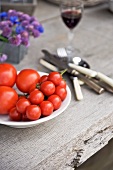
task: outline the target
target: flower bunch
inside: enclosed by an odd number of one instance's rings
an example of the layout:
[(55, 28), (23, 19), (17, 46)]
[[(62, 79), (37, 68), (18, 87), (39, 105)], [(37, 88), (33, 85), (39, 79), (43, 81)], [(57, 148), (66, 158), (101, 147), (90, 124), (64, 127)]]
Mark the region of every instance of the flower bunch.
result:
[(30, 36), (34, 36), (32, 37), (37, 38), (41, 35), (40, 34), (44, 32), (44, 28), (43, 27), (35, 17), (29, 15), (19, 11), (14, 10), (10, 10), (7, 12), (1, 12), (0, 15), (0, 40), (3, 41), (13, 44), (13, 45), (17, 46), (21, 45), (21, 44), (26, 46), (27, 48), (30, 44), (29, 40)]

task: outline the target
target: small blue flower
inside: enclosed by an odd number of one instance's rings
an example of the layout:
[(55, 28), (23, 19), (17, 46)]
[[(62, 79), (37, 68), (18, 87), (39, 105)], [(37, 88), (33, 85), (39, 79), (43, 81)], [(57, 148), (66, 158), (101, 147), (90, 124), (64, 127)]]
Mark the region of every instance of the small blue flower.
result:
[(42, 25), (38, 25), (40, 26), (37, 26), (37, 30), (41, 33), (45, 32), (44, 31), (44, 27), (43, 29)]
[[(11, 9), (7, 11), (9, 12), (0, 12), (0, 19), (1, 17), (0, 24), (0, 39), (5, 42), (7, 42), (16, 46), (18, 46), (22, 44), (28, 47), (30, 43), (29, 42), (29, 37), (31, 36), (37, 38), (41, 35), (40, 34), (44, 32), (44, 29), (42, 25), (38, 22), (37, 18), (34, 17), (24, 13), (20, 11), (12, 10)], [(3, 56), (0, 52), (0, 62), (1, 62), (6, 59), (5, 58), (4, 55)]]
[(19, 34), (23, 32), (24, 30), (24, 29), (20, 24), (18, 27), (17, 25), (15, 32), (16, 30), (16, 34)]
[(8, 16), (7, 12), (1, 12), (0, 15), (1, 18), (6, 17)]
[(19, 21), (19, 20), (17, 16), (11, 16), (10, 19), (11, 22), (15, 24), (20, 22)]

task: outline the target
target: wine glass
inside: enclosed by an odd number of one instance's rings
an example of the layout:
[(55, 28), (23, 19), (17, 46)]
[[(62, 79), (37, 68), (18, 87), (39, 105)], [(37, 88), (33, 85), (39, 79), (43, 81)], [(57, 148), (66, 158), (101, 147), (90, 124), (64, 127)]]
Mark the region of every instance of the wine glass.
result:
[(73, 41), (74, 33), (73, 31), (76, 26), (77, 26), (80, 21), (82, 17), (83, 11), (84, 6), (82, 1), (80, 0), (61, 0), (60, 7), (61, 16), (62, 20), (64, 23), (69, 29), (70, 30), (68, 35), (68, 39), (69, 43), (67, 47), (66, 46), (66, 50), (68, 57), (69, 60), (73, 60), (72, 59), (76, 53), (77, 52), (72, 45), (73, 42), (71, 41)]

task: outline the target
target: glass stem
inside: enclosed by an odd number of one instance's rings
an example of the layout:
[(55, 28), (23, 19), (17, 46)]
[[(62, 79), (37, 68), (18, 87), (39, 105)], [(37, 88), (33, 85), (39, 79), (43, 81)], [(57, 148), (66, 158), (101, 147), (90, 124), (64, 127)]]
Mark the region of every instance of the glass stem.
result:
[(68, 50), (72, 50), (73, 49), (72, 45), (73, 47), (72, 43), (73, 43), (74, 34), (72, 29), (71, 29), (68, 34)]

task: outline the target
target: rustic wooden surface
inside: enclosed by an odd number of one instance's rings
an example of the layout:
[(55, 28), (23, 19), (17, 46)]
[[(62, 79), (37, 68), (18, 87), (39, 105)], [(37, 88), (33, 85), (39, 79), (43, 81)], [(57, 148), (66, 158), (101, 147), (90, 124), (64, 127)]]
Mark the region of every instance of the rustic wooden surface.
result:
[[(76, 101), (72, 84), (69, 78), (65, 76), (72, 93), (72, 98), (69, 107), (60, 115), (54, 119), (31, 128), (21, 129), (16, 129), (6, 126), (0, 125), (0, 170), (49, 170), (72, 170), (74, 169), (85, 161), (103, 147), (104, 147), (113, 136), (113, 94), (106, 92), (100, 95), (97, 94), (86, 86), (82, 87), (84, 98), (82, 101)], [(113, 78), (113, 41), (112, 37), (113, 33), (113, 14), (109, 12), (107, 4), (85, 9), (83, 17), (79, 25), (75, 30), (75, 38), (72, 45), (81, 50), (81, 56), (90, 63), (92, 69), (99, 71)], [(57, 48), (66, 45), (68, 29), (64, 25), (61, 20), (58, 7), (40, 0), (34, 15), (37, 16), (42, 23), (45, 29), (45, 33), (38, 39), (31, 39), (31, 46), (29, 47), (28, 54), (19, 64), (14, 66), (19, 70), (26, 68), (33, 68), (42, 71), (50, 72), (39, 64), (39, 59), (44, 55), (40, 52), (42, 48), (46, 48), (55, 53)]]

